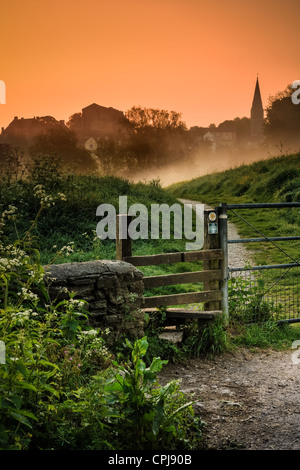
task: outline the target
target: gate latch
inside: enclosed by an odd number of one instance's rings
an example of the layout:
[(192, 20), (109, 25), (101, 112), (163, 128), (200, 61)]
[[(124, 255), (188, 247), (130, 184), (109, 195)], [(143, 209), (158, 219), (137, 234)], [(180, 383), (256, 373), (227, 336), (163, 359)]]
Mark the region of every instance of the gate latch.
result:
[(208, 226), (208, 234), (218, 234), (218, 229), (217, 216), (216, 212), (210, 212), (208, 216), (209, 221)]

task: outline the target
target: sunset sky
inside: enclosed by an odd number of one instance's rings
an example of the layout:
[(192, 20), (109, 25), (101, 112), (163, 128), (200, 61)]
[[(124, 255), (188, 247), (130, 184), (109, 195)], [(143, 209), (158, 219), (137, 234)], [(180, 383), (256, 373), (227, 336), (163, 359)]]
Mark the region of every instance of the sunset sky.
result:
[(0, 80), (6, 82), (6, 104), (0, 104), (0, 127), (6, 127), (15, 116), (24, 117), (50, 115), (58, 119), (68, 120), (69, 116), (94, 102), (101, 105), (125, 111), (134, 105), (178, 111), (188, 126), (205, 126), (237, 117), (249, 116), (257, 74), (259, 75), (263, 104), (267, 106), (269, 96), (285, 89), (288, 84), (300, 78), (299, 56), (300, 0), (263, 0), (241, 1), (233, 0), (92, 0), (2, 0), (0, 24), (1, 52)]

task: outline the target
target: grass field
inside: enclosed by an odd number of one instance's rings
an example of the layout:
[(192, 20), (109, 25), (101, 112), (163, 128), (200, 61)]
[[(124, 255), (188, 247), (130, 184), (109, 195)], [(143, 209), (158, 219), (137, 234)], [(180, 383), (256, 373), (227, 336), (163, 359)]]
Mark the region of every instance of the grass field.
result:
[[(39, 209), (39, 201), (34, 196), (34, 188), (38, 185), (43, 185), (45, 192), (54, 198), (63, 193), (65, 198), (58, 197), (54, 205), (47, 208), (40, 214), (39, 219), (32, 232), (36, 240), (36, 247), (40, 253), (41, 264), (89, 261), (97, 259), (115, 259), (116, 253), (116, 247), (115, 240), (100, 240), (96, 234), (96, 228), (100, 218), (96, 216), (96, 208), (103, 203), (113, 205), (118, 213), (119, 201), (119, 196), (127, 196), (128, 207), (136, 202), (146, 205), (150, 218), (151, 204), (159, 204), (166, 203), (170, 205), (179, 201), (160, 187), (159, 181), (153, 181), (146, 183), (133, 183), (124, 179), (115, 177), (106, 177), (82, 176), (56, 173), (55, 179), (49, 174), (43, 173), (39, 177), (23, 180), (3, 180), (0, 190), (0, 212), (6, 210), (10, 205), (17, 207), (14, 217), (6, 221), (5, 234), (10, 243), (23, 237)], [(181, 251), (185, 251), (185, 239), (163, 239), (151, 240), (149, 232), (149, 240), (137, 240), (132, 243), (132, 251), (134, 255), (162, 253)], [(201, 268), (201, 263), (181, 263), (177, 264), (146, 267), (139, 268), (147, 275), (182, 272)], [(173, 293), (186, 291), (199, 290), (199, 285), (172, 286), (163, 289), (155, 289), (154, 293)], [(154, 291), (149, 291), (145, 295), (151, 295)]]
[[(138, 444), (140, 449), (197, 449), (201, 444), (201, 428), (203, 424), (179, 390), (177, 381), (158, 388), (157, 374), (166, 361), (186, 361), (195, 357), (210, 356), (239, 347), (288, 349), (299, 337), (299, 328), (286, 325), (281, 327), (270, 321), (249, 326), (242, 322), (232, 322), (226, 326), (220, 319), (207, 325), (199, 332), (197, 321), (191, 321), (185, 328), (185, 338), (178, 346), (159, 338), (164, 318), (149, 318), (145, 325), (145, 337), (132, 344), (126, 338), (111, 347), (106, 344), (106, 332), (89, 326), (80, 301), (72, 299), (54, 304), (46, 296), (35, 294), (34, 287), (36, 283), (43, 288), (43, 271), (40, 264), (83, 261), (115, 258), (115, 241), (98, 239), (95, 232), (97, 224), (96, 209), (102, 203), (109, 203), (117, 207), (119, 196), (127, 195), (129, 204), (136, 202), (149, 206), (154, 203), (175, 203), (180, 194), (162, 189), (157, 181), (136, 184), (114, 177), (81, 176), (51, 171), (44, 171), (27, 180), (2, 179), (0, 189), (0, 337), (6, 348), (6, 363), (0, 367), (0, 396), (1, 400), (0, 447), (4, 449), (79, 449), (96, 450), (109, 449), (130, 450), (133, 442)], [(133, 255), (169, 252), (185, 251), (185, 240), (160, 240), (138, 240), (133, 243)], [(142, 268), (146, 275), (171, 273), (201, 269), (201, 263), (179, 263)], [(191, 284), (155, 290), (162, 294), (198, 290), (203, 286)], [(299, 220), (297, 213), (288, 219), (296, 234)], [(192, 197), (210, 203), (209, 196), (198, 192)], [(272, 223), (276, 230), (282, 221), (274, 219)], [(237, 286), (238, 295), (244, 295), (243, 287)], [(233, 311), (238, 313), (237, 305), (233, 305)], [(159, 434), (152, 431), (159, 426)], [(258, 304), (251, 304), (255, 310)]]
[[(38, 223), (33, 232), (41, 257), (42, 264), (84, 261), (98, 259), (115, 259), (115, 240), (99, 240), (96, 235), (96, 227), (99, 220), (96, 216), (96, 208), (103, 203), (109, 203), (118, 208), (119, 196), (127, 196), (129, 205), (136, 203), (145, 204), (149, 209), (152, 203), (166, 203), (170, 205), (177, 202), (177, 198), (186, 198), (200, 201), (215, 206), (222, 202), (233, 203), (270, 202), (292, 202), (300, 200), (300, 154), (271, 158), (271, 159), (240, 166), (223, 172), (211, 174), (185, 182), (175, 184), (164, 190), (156, 180), (146, 183), (133, 183), (122, 178), (112, 177), (81, 176), (63, 173), (58, 168), (50, 172), (38, 170), (30, 180), (21, 180), (3, 179), (0, 191), (0, 212), (12, 205), (17, 207), (16, 220), (9, 221), (6, 234), (10, 241), (21, 238), (38, 210), (39, 202), (34, 196), (34, 187), (38, 184), (42, 184), (46, 192), (54, 196), (63, 193), (66, 197), (66, 201), (58, 199), (56, 203), (41, 214)], [(300, 213), (298, 208), (247, 211), (241, 210), (235, 211), (257, 229), (259, 233), (231, 211), (228, 218), (235, 223), (242, 237), (260, 237), (262, 233), (267, 236), (299, 235)], [(277, 246), (288, 253), (290, 257), (268, 242), (247, 244), (247, 248), (254, 252), (255, 265), (288, 263), (299, 257), (299, 240), (290, 242), (276, 242)], [(185, 251), (185, 240), (164, 239), (152, 240), (137, 240), (132, 243), (133, 255)], [(139, 268), (147, 275), (167, 274), (201, 269), (202, 263), (181, 263), (179, 264), (152, 266)], [(144, 295), (168, 294), (202, 290), (202, 284), (187, 284), (153, 289)], [(299, 273), (298, 269), (287, 273), (280, 285), (282, 294)]]
[[(232, 204), (241, 203), (251, 203), (300, 202), (300, 153), (292, 155), (277, 157), (247, 165), (242, 165), (223, 172), (208, 175), (185, 182), (174, 184), (168, 188), (168, 192), (176, 197), (190, 199), (204, 202), (214, 207), (222, 203)], [(228, 211), (229, 221), (235, 223), (242, 238), (257, 238), (270, 237), (299, 236), (300, 218), (300, 208), (274, 209), (238, 209)], [(299, 312), (299, 268), (262, 271), (257, 276), (264, 285), (265, 289), (276, 283), (276, 288), (271, 288), (270, 299), (276, 299), (276, 304), (284, 306), (284, 316), (288, 315), (291, 318)], [(251, 252), (252, 266), (287, 264), (299, 261), (300, 241), (257, 242), (244, 244)], [(249, 279), (245, 278), (244, 283), (249, 283)]]
[[(241, 203), (300, 202), (300, 153), (292, 155), (272, 158), (247, 165), (242, 165), (223, 172), (210, 174), (185, 182), (175, 184), (167, 188), (169, 193), (178, 198), (184, 198), (204, 202), (214, 207), (222, 203), (232, 204)], [(300, 217), (300, 208), (290, 208), (288, 209), (272, 209), (236, 210), (237, 215), (230, 211), (228, 219), (237, 225), (240, 235), (244, 238), (255, 238), (264, 235), (268, 237), (290, 236), (299, 235)], [(255, 257), (257, 264), (267, 264), (284, 263), (292, 261), (284, 253), (269, 243), (265, 243), (258, 245), (253, 243), (247, 246), (251, 250), (256, 251)], [(299, 252), (299, 241), (291, 242), (275, 242), (279, 247), (289, 252), (292, 258), (297, 259)], [(247, 225), (239, 216), (243, 218), (253, 226)]]

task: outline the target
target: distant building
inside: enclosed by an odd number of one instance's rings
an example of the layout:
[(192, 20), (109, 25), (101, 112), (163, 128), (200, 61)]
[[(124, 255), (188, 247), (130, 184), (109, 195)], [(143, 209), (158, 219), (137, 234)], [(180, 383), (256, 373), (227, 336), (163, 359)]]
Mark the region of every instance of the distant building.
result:
[(84, 145), (86, 150), (91, 151), (89, 152), (94, 152), (96, 151), (98, 146), (96, 140), (91, 137), (86, 141)]
[(210, 142), (211, 144), (211, 149), (214, 153), (217, 149), (222, 148), (233, 148), (236, 144), (236, 133), (234, 132), (225, 132), (220, 130), (216, 128), (208, 128), (207, 132), (203, 135), (203, 141), (206, 142)]
[(80, 144), (86, 146), (87, 142), (91, 143), (91, 138), (96, 143), (103, 139), (107, 139), (111, 138), (120, 142), (128, 139), (130, 123), (122, 112), (111, 107), (107, 108), (94, 103), (82, 109), (81, 117), (72, 129), (75, 133)]
[(38, 136), (45, 133), (51, 129), (55, 129), (59, 127), (66, 127), (64, 121), (58, 121), (51, 116), (36, 117), (30, 118), (19, 118), (16, 116), (6, 129), (2, 128), (2, 131), (0, 137), (0, 142), (20, 147), (28, 147), (33, 144), (34, 139)]
[(250, 132), (250, 141), (253, 143), (260, 143), (263, 141), (264, 137), (263, 124), (264, 126), (264, 113), (261, 96), (258, 78), (257, 78), (255, 90), (251, 109)]
[[(130, 124), (123, 113), (111, 107), (107, 108), (94, 103), (84, 108), (81, 113), (76, 114), (77, 119), (70, 127), (76, 136), (80, 146), (87, 148), (92, 151), (96, 150), (98, 142), (103, 139), (107, 140), (111, 138), (120, 143), (129, 138), (129, 132)], [(64, 121), (58, 121), (54, 118), (50, 116), (27, 118), (18, 118), (17, 115), (5, 130), (3, 127), (0, 136), (0, 143), (5, 143), (26, 148), (32, 145), (37, 136), (45, 133), (51, 129), (61, 126), (67, 129)]]

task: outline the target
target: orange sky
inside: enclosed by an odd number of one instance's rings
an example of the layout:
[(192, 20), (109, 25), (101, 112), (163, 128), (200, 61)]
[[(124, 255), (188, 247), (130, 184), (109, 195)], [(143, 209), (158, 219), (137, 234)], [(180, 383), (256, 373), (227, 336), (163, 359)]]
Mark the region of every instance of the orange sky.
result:
[(249, 116), (258, 71), (264, 107), (268, 102), (268, 97), (300, 78), (299, 59), (300, 0), (262, 0), (218, 0), (50, 0), (2, 0), (0, 24), (1, 54), (0, 79), (6, 82), (6, 104), (0, 104), (0, 126), (6, 127), (15, 115), (21, 117), (51, 115), (57, 119), (68, 119), (71, 114), (94, 102), (124, 111), (135, 105), (171, 110), (182, 113), (182, 117), (189, 127), (194, 125), (205, 126), (237, 117)]

